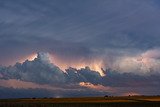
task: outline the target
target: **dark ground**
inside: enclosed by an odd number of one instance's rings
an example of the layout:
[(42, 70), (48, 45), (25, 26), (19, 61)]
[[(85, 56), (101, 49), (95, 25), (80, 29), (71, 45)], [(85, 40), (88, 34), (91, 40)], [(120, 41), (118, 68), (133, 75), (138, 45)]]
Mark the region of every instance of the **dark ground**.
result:
[(160, 96), (130, 96), (126, 97), (96, 97), (90, 98), (92, 97), (84, 98), (37, 98), (19, 99), (1, 99), (0, 102), (0, 107), (160, 107)]

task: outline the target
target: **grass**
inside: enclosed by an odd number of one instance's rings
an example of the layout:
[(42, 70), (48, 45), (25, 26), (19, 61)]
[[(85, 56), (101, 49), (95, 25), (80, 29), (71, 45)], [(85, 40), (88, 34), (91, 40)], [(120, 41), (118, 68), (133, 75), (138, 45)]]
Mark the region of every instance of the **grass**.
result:
[(26, 99), (1, 99), (0, 102), (0, 107), (160, 107), (160, 96), (130, 96), (126, 97), (94, 97), (76, 98), (38, 98), (34, 99), (30, 98)]

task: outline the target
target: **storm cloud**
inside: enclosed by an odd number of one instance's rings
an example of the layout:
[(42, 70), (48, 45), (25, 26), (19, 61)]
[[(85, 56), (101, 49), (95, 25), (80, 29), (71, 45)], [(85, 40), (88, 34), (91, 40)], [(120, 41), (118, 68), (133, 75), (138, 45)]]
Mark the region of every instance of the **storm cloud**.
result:
[[(78, 96), (85, 95), (85, 93), (90, 93), (90, 95), (101, 95), (107, 92), (107, 88), (112, 89), (115, 91), (108, 90), (110, 94), (117, 95), (126, 95), (126, 93), (149, 94), (160, 94), (160, 92), (154, 90), (159, 90), (160, 65), (160, 13), (160, 4), (159, 0), (100, 0), (46, 0), (19, 0), (0, 0), (0, 74), (1, 86), (6, 83), (12, 81), (27, 82), (35, 84), (36, 87), (32, 89), (34, 93), (39, 86), (42, 90), (38, 91), (44, 93), (43, 85), (48, 85), (52, 87), (56, 86), (60, 88), (68, 87), (69, 89), (75, 87), (77, 91), (68, 91), (74, 96)], [(24, 91), (29, 92), (24, 89), (14, 89), (14, 87), (4, 87), (8, 90), (13, 90), (14, 94), (17, 90)], [(71, 95), (65, 91), (61, 92), (61, 96), (69, 96)], [(46, 52), (40, 54), (36, 58), (36, 52)], [(53, 96), (57, 96), (57, 94), (52, 94)], [(147, 87), (145, 89), (140, 86)], [(49, 94), (48, 89), (45, 89)], [(100, 89), (100, 92), (96, 91)]]
[[(64, 71), (62, 70), (56, 65), (50, 61), (50, 54), (48, 53), (44, 53), (40, 52), (35, 59), (31, 61), (27, 60), (25, 62), (21, 63), (17, 63), (13, 66), (5, 67), (0, 67), (0, 87), (6, 88), (14, 91), (14, 93), (10, 92), (12, 94), (10, 95), (15, 94), (17, 89), (17, 93), (19, 93), (19, 90), (24, 91), (25, 91), (27, 94), (29, 90), (32, 91), (31, 96), (35, 94), (34, 90), (38, 89), (40, 92), (45, 90), (48, 93), (52, 93), (53, 97), (70, 97), (77, 96), (75, 97), (86, 96), (102, 96), (106, 94), (111, 95), (127, 95), (131, 94), (148, 95), (155, 95), (159, 94), (159, 91), (154, 91), (160, 89), (160, 82), (159, 76), (160, 78), (160, 74), (159, 72), (155, 72), (153, 73), (152, 71), (142, 75), (141, 73), (139, 74), (132, 72), (124, 72), (116, 71), (110, 68), (109, 68), (105, 70), (102, 68), (102, 70), (104, 74), (103, 76), (97, 71), (93, 70), (87, 66), (84, 68), (78, 69), (70, 67)], [(141, 91), (143, 87), (148, 87), (142, 91)], [(73, 93), (73, 95), (71, 94), (66, 94), (69, 93)], [(84, 94), (86, 93), (91, 93), (89, 94)], [(11, 95), (10, 98), (13, 98)], [(18, 97), (19, 96), (14, 96), (14, 97)], [(47, 93), (46, 96), (48, 96)]]

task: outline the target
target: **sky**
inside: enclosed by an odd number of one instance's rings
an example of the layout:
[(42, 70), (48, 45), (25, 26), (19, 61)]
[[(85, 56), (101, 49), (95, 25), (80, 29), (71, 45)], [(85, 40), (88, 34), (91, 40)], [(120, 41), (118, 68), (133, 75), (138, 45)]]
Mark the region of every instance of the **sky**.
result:
[[(143, 87), (134, 90), (130, 93), (147, 94), (160, 94), (160, 92), (153, 92), (159, 88), (160, 80), (158, 79), (160, 71), (160, 4), (159, 0), (46, 0), (1, 0), (0, 5), (0, 73), (1, 83), (5, 84), (6, 82), (10, 84), (13, 82), (16, 83), (21, 84), (21, 82), (27, 82), (28, 86), (33, 87), (33, 93), (31, 93), (24, 88), (20, 87), (16, 90), (12, 85), (1, 85), (0, 91), (7, 87), (8, 91), (13, 90), (11, 96), (17, 92), (21, 93), (24, 91), (31, 96), (37, 95), (34, 90), (38, 88), (44, 97), (45, 95), (45, 91), (51, 90), (56, 86), (48, 86), (50, 88), (44, 89), (40, 81), (34, 80), (34, 76), (28, 80), (25, 75), (31, 75), (25, 72), (30, 72), (36, 70), (40, 65), (23, 68), (23, 64), (28, 63), (25, 60), (29, 59), (34, 65), (40, 62), (36, 60), (37, 56), (37, 52), (45, 52), (44, 56), (47, 60), (47, 67), (44, 63), (45, 68), (42, 72), (43, 75), (48, 75), (46, 70), (50, 69), (50, 64), (59, 69), (57, 75), (70, 72), (70, 71), (75, 72), (80, 71), (80, 75), (84, 75), (81, 68), (83, 68), (87, 71), (93, 71), (94, 76), (95, 75), (101, 76), (100, 80), (96, 83), (91, 80), (78, 80), (76, 90), (82, 89), (81, 93), (77, 95), (77, 91), (76, 91), (70, 95), (77, 96), (94, 95), (95, 91), (98, 93), (95, 95), (102, 95), (106, 92), (116, 95), (122, 95), (129, 92), (134, 86), (128, 87), (124, 81), (131, 77), (135, 78), (130, 82), (134, 82), (138, 77), (138, 81), (144, 81), (141, 83), (148, 87), (144, 93), (139, 90)], [(122, 90), (113, 78), (119, 78), (125, 87), (126, 91)], [(45, 80), (49, 77), (44, 76), (42, 80), (47, 86), (52, 81), (53, 82), (56, 80)], [(106, 69), (110, 69), (117, 72), (107, 77)], [(71, 89), (66, 92), (62, 89), (62, 96), (68, 96), (67, 92), (72, 93)], [(59, 96), (54, 93), (49, 91), (47, 95)], [(16, 65), (16, 61), (22, 64), (19, 69)], [(112, 81), (116, 88), (112, 90)], [(19, 74), (19, 71), (24, 71), (24, 74)], [(65, 76), (61, 78), (66, 82), (66, 78)], [(20, 76), (17, 80), (15, 74)], [(114, 93), (113, 90), (120, 90)], [(69, 84), (70, 85), (65, 87), (70, 87), (73, 85)], [(77, 69), (75, 70), (71, 69), (70, 67)], [(67, 79), (67, 81), (73, 82), (73, 81)], [(146, 84), (149, 80), (151, 83)], [(98, 74), (94, 74), (97, 70)], [(123, 78), (127, 74), (127, 78)], [(71, 78), (75, 78), (72, 74)], [(89, 90), (90, 94), (86, 94)], [(86, 65), (90, 68), (85, 68)], [(12, 74), (12, 77), (7, 76)], [(5, 74), (6, 70), (9, 72)], [(11, 74), (13, 70), (15, 73)], [(105, 84), (106, 81), (109, 84)], [(91, 92), (90, 89), (94, 89)], [(102, 89), (102, 91), (97, 91)], [(88, 78), (89, 76), (84, 77)]]

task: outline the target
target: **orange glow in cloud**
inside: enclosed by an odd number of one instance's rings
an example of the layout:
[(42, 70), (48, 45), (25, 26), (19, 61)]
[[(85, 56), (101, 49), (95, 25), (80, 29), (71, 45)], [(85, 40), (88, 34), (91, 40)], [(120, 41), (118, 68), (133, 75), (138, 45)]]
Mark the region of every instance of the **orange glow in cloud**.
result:
[(37, 58), (37, 55), (35, 54), (33, 54), (29, 56), (28, 59), (30, 61), (35, 60), (33, 59)]
[(36, 58), (37, 58), (37, 54), (33, 53), (33, 54), (26, 56), (19, 61), (18, 62), (22, 63), (26, 60), (32, 61), (33, 60)]
[(80, 82), (79, 84), (80, 86), (92, 89), (100, 91), (110, 92), (114, 92), (116, 90), (110, 87), (107, 87), (99, 84), (97, 85), (91, 84), (93, 83), (85, 82)]
[(93, 60), (88, 61), (87, 59), (83, 60), (73, 61), (69, 61), (67, 62), (63, 60), (59, 60), (59, 57), (58, 59), (55, 55), (53, 58), (50, 58), (54, 61), (52, 63), (56, 64), (61, 69), (64, 71), (66, 71), (64, 70), (70, 67), (72, 67), (78, 69), (85, 68), (87, 66), (91, 68), (89, 69), (99, 72), (101, 76), (105, 76), (105, 75), (102, 70), (101, 68), (103, 67), (103, 61), (99, 59)]

